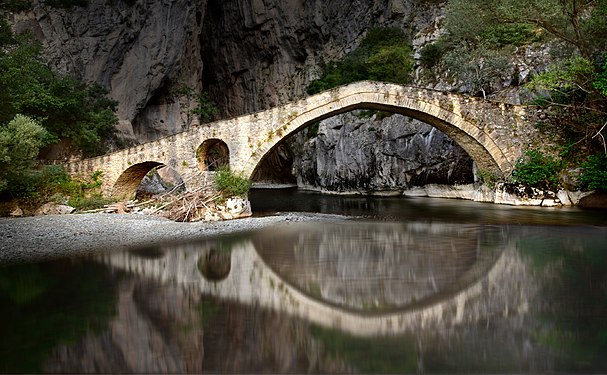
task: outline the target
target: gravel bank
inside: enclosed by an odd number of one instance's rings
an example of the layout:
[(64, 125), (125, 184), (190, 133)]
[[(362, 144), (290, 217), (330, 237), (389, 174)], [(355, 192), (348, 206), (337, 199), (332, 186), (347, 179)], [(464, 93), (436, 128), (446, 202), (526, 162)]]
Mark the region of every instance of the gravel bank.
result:
[(0, 264), (4, 264), (56, 258), (75, 255), (85, 255), (104, 250), (114, 250), (199, 239), (262, 228), (290, 221), (335, 220), (337, 216), (323, 215), (290, 214), (208, 223), (181, 223), (158, 217), (132, 214), (97, 214), (55, 215), (18, 218), (0, 218)]

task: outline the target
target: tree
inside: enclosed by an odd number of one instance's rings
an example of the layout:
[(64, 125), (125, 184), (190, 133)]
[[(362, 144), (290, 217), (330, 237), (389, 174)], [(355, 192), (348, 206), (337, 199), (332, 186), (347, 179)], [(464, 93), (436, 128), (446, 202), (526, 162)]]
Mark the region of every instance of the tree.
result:
[(572, 47), (583, 57), (589, 57), (594, 53), (605, 50), (607, 39), (607, 0), (450, 0), (447, 9), (447, 28), (452, 36), (469, 41), (477, 40), (488, 32), (504, 26), (513, 27), (531, 27)]
[(509, 65), (508, 54), (503, 49), (495, 50), (483, 46), (479, 46), (475, 48), (465, 44), (461, 44), (447, 53), (444, 57), (445, 64), (458, 79), (468, 87), (469, 91), (474, 94), (480, 92), (482, 93), (482, 97), (486, 98), (488, 88), (493, 81), (499, 79), (507, 69)]
[(17, 113), (14, 119), (4, 126), (0, 127), (0, 192), (4, 191), (10, 181), (20, 177), (25, 173), (32, 169), (40, 148), (44, 146), (48, 141), (48, 132), (35, 120), (29, 117)]
[(14, 37), (0, 24), (0, 39), (4, 44), (4, 48), (0, 48), (0, 118), (0, 124), (8, 122), (19, 113), (36, 118), (55, 140), (69, 139), (88, 156), (103, 153), (103, 140), (113, 134), (117, 119), (114, 113), (116, 103), (108, 98), (105, 90), (96, 84), (88, 85), (71, 76), (55, 74), (42, 57), (42, 46), (31, 38), (22, 36)]

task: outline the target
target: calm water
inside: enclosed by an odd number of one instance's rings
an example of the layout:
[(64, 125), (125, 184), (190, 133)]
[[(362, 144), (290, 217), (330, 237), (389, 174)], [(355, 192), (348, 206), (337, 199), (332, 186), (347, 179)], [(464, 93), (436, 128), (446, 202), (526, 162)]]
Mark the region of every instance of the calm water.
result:
[(251, 195), (253, 209), (259, 216), (281, 211), (314, 212), (347, 216), (316, 222), (289, 222), (263, 230), (205, 241), (107, 253), (94, 257), (0, 267), (0, 314), (4, 324), (0, 330), (0, 373), (10, 373), (366, 373), (518, 373), (522, 372), (607, 373), (607, 214), (603, 211), (506, 207), (455, 200), (326, 196), (289, 190), (255, 190)]

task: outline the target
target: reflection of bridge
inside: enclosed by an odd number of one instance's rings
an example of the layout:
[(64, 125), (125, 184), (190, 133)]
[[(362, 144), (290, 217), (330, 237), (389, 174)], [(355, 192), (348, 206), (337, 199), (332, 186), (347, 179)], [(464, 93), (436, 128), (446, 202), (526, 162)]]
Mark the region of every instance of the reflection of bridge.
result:
[(448, 327), (467, 322), (486, 320), (497, 314), (504, 316), (526, 312), (528, 308), (528, 280), (519, 276), (525, 272), (521, 261), (516, 254), (515, 241), (509, 241), (496, 261), (478, 265), (486, 272), (479, 278), (471, 279), (469, 284), (439, 300), (427, 303), (421, 306), (400, 311), (380, 312), (372, 313), (343, 308), (312, 297), (287, 283), (262, 260), (251, 241), (246, 240), (233, 246), (229, 253), (231, 268), (228, 275), (221, 281), (208, 280), (199, 270), (199, 262), (213, 252), (214, 243), (187, 245), (163, 250), (163, 256), (151, 258), (126, 252), (101, 255), (102, 261), (110, 266), (166, 283), (178, 283), (192, 292), (232, 300), (249, 305), (257, 305), (301, 318), (325, 327), (339, 330), (358, 336), (366, 337), (407, 332), (423, 328)]
[(201, 184), (209, 171), (206, 163), (208, 151), (219, 144), (232, 170), (242, 171), (246, 177), (250, 177), (269, 152), (285, 139), (308, 125), (328, 117), (355, 109), (374, 109), (399, 113), (425, 122), (437, 128), (455, 140), (475, 161), (479, 168), (501, 175), (507, 175), (512, 171), (514, 163), (521, 155), (523, 147), (535, 133), (526, 107), (509, 105), (450, 93), (392, 84), (363, 81), (327, 91), (283, 106), (252, 114), (195, 127), (181, 133), (100, 157), (70, 163), (65, 167), (73, 175), (84, 174), (88, 175), (97, 170), (104, 172), (103, 188), (105, 193), (122, 196), (134, 194), (142, 178), (154, 167), (166, 165), (176, 170), (190, 189)]

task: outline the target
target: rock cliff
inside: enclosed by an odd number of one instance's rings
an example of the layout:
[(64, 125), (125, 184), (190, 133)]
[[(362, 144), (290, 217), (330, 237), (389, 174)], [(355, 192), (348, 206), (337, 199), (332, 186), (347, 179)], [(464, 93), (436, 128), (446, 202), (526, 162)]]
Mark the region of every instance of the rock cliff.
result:
[(127, 1), (113, 1), (91, 0), (87, 7), (56, 8), (45, 5), (43, 1), (33, 0), (30, 11), (8, 15), (16, 32), (31, 31), (35, 37), (43, 43), (46, 58), (57, 71), (72, 74), (88, 82), (96, 82), (108, 89), (110, 97), (118, 102), (119, 133), (123, 139), (133, 142), (142, 142), (177, 132), (191, 125), (196, 119), (189, 115), (189, 108), (196, 103), (181, 90), (184, 86), (200, 90), (202, 70), (202, 60), (198, 37), (201, 32), (206, 4), (205, 0), (191, 1), (153, 1), (149, 0)]
[(394, 115), (381, 119), (382, 112), (377, 113), (368, 118), (369, 111), (357, 111), (334, 117), (323, 121), (318, 125), (318, 135), (308, 140), (304, 137), (298, 137), (299, 144), (294, 148), (302, 151), (294, 156), (293, 169), (298, 185), (306, 188), (332, 191), (351, 192), (394, 191), (432, 183), (461, 184), (473, 182), (473, 163), (468, 154), (451, 139), (436, 129), (419, 121), (399, 115)]

